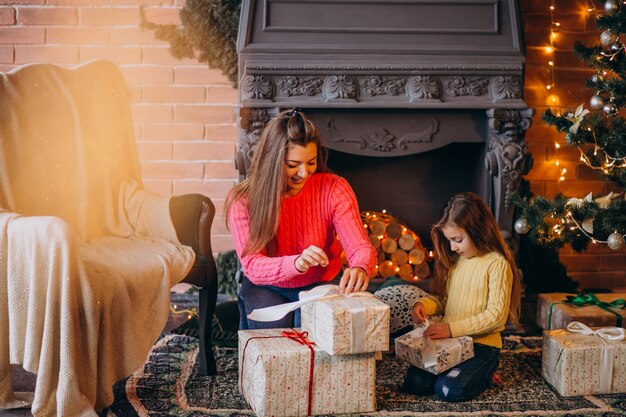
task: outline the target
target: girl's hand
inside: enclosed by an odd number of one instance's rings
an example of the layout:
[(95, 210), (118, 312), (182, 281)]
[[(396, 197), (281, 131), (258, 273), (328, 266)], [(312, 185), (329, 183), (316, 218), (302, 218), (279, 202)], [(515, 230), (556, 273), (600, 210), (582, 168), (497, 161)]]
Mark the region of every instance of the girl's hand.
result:
[(324, 251), (320, 248), (313, 245), (311, 245), (303, 251), (301, 255), (295, 259), (295, 266), (297, 270), (303, 273), (307, 271), (311, 266), (319, 266), (326, 267), (328, 264), (328, 258)]
[(348, 294), (353, 292), (366, 291), (369, 283), (369, 277), (365, 270), (359, 267), (354, 267), (352, 268), (346, 268), (344, 271), (339, 284), (339, 290), (340, 294)]
[(424, 305), (420, 302), (416, 302), (411, 312), (411, 316), (412, 320), (418, 324), (419, 324), (423, 323), (426, 319), (425, 309)]
[(424, 331), (423, 335), (431, 339), (439, 339), (448, 338), (452, 337), (451, 331), (448, 323), (439, 322), (432, 324)]

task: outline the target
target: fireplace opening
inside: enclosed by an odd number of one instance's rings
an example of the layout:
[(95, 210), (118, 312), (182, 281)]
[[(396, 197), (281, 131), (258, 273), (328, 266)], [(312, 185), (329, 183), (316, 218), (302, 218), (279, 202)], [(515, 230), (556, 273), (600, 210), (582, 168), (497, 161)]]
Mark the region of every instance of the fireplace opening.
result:
[(419, 235), (426, 247), (431, 248), (430, 227), (437, 221), (444, 203), (455, 193), (465, 191), (473, 191), (487, 200), (488, 187), (484, 161), (485, 143), (456, 143), (429, 152), (388, 158), (355, 155), (329, 149), (329, 168), (335, 173), (345, 178), (354, 190), (361, 210), (386, 211), (401, 220), (410, 228)]

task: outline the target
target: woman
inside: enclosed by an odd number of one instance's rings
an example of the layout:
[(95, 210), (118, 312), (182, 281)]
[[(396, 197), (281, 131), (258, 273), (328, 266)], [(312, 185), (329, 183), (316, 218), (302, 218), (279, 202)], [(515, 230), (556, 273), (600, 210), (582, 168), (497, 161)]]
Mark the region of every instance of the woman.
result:
[(376, 252), (369, 242), (360, 219), (358, 205), (352, 189), (343, 178), (327, 172), (326, 163), (326, 149), (322, 146), (319, 133), (314, 124), (296, 109), (280, 113), (266, 125), (255, 148), (248, 177), (230, 191), (226, 204), (228, 223), (233, 235), (234, 244), (245, 274), (238, 296), (241, 316), (240, 328), (250, 329), (300, 326), (299, 310), (275, 322), (257, 322), (246, 318), (252, 310), (298, 300), (299, 292), (336, 279), (341, 269), (341, 254), (343, 245), (349, 264), (339, 279), (340, 293), (348, 293), (366, 290), (376, 262)]

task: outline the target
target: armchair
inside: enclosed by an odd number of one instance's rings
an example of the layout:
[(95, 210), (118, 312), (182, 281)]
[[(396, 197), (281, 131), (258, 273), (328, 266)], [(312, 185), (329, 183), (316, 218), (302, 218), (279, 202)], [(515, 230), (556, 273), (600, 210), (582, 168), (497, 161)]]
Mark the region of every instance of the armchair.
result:
[(97, 416), (96, 411), (112, 403), (112, 384), (139, 368), (168, 320), (170, 287), (181, 281), (200, 286), (200, 373), (215, 374), (215, 362), (211, 348), (210, 327), (216, 299), (217, 275), (211, 249), (210, 230), (216, 209), (208, 197), (193, 194), (169, 198), (151, 193), (143, 189), (126, 86), (118, 68), (108, 61), (95, 61), (69, 69), (49, 64), (26, 65), (0, 76), (0, 409), (24, 405), (14, 395), (11, 380), (11, 364), (20, 364), (28, 371), (37, 374), (35, 394), (31, 409), (34, 416)]

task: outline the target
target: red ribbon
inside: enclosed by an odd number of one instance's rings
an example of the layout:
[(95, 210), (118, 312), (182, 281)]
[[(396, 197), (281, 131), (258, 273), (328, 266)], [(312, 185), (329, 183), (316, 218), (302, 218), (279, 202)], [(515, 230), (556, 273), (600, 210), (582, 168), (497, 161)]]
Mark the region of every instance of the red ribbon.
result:
[(240, 377), (240, 381), (243, 389), (243, 375), (245, 360), (245, 355), (248, 345), (251, 340), (257, 339), (286, 338), (290, 339), (302, 345), (307, 346), (310, 350), (310, 362), (308, 392), (308, 410), (307, 415), (311, 416), (312, 412), (313, 382), (315, 353), (313, 346), (316, 344), (308, 339), (308, 332), (299, 332), (293, 328), (289, 330), (284, 330), (281, 336), (262, 336), (252, 337), (247, 340), (242, 355), (242, 360)]

